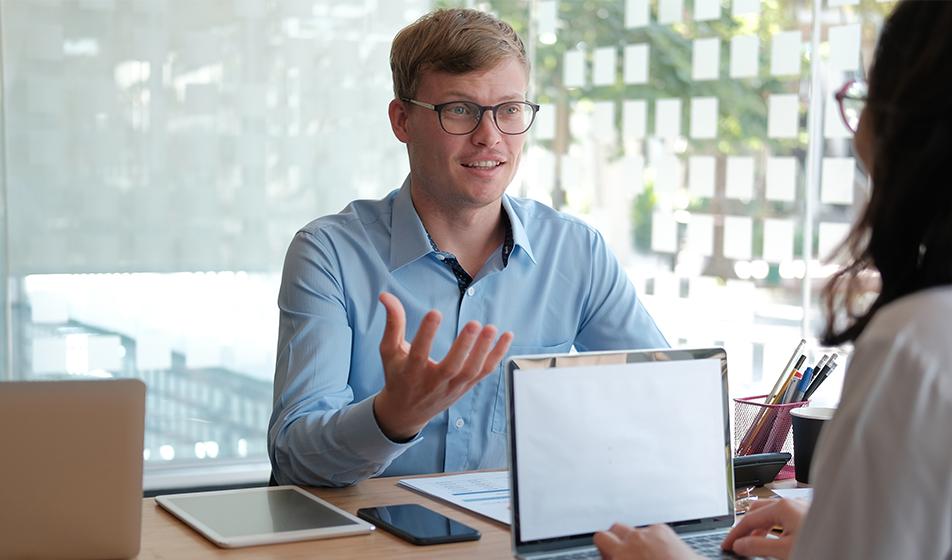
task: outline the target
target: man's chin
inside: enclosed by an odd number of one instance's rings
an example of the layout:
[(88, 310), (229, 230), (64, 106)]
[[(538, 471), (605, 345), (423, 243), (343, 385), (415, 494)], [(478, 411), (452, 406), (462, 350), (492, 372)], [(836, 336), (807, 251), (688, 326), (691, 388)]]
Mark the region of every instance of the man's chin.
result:
[(464, 189), (460, 198), (465, 200), (466, 205), (474, 207), (481, 207), (498, 202), (507, 189), (509, 183), (498, 183), (494, 182), (493, 184), (486, 184)]

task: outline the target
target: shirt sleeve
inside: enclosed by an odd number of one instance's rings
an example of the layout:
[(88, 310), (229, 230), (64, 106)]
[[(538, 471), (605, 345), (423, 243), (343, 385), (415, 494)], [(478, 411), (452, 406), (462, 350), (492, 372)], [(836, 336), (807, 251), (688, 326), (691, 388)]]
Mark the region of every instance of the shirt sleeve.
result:
[(647, 348), (668, 348), (669, 344), (638, 297), (633, 285), (599, 232), (591, 229), (591, 265), (590, 284), (575, 345), (579, 351), (608, 350)]
[(797, 539), (793, 555), (795, 559), (832, 558), (892, 559), (901, 558), (947, 558), (950, 552), (951, 501), (948, 451), (951, 445), (949, 428), (952, 424), (948, 390), (943, 391), (938, 381), (941, 369), (930, 363), (927, 355), (895, 340), (881, 338), (858, 343), (845, 380), (842, 400), (834, 418), (821, 434), (811, 471), (814, 499)]
[(380, 429), (373, 414), (373, 397), (354, 403), (354, 394), (349, 384), (352, 331), (347, 315), (339, 265), (333, 253), (319, 237), (300, 231), (292, 241), (286, 257), (278, 300), (280, 317), (274, 385), (274, 407), (269, 426), (268, 447), (274, 476), (279, 483), (324, 486), (347, 486), (380, 473), (397, 457), (420, 440), (420, 436), (406, 443), (394, 443)]

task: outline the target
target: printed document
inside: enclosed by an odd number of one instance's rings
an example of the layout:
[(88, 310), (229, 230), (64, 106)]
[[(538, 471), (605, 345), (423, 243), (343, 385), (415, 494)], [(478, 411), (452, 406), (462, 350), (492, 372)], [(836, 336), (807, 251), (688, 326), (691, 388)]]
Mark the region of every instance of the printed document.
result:
[(508, 525), (511, 521), (509, 490), (509, 471), (494, 471), (441, 476), (425, 478), (401, 479), (398, 484), (461, 507)]

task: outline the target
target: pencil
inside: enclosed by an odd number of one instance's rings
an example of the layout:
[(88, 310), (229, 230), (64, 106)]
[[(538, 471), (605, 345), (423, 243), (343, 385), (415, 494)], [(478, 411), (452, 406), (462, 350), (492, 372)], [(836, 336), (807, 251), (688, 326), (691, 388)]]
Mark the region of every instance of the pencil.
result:
[[(772, 404), (778, 392), (783, 384), (789, 381), (787, 374), (796, 359), (798, 354), (800, 354), (800, 359), (794, 369), (798, 369), (800, 364), (805, 360), (805, 356), (800, 353), (806, 343), (806, 339), (801, 339), (788, 361), (781, 372), (770, 392), (765, 399), (764, 404)], [(745, 455), (744, 450), (749, 447), (764, 421), (767, 408), (762, 408), (752, 422), (749, 430), (741, 440), (738, 446), (738, 455)]]
[(787, 374), (797, 357), (801, 352), (806, 343), (806, 339), (801, 339), (787, 363), (781, 372), (765, 402), (770, 402), (776, 395), (781, 386), (787, 378)]

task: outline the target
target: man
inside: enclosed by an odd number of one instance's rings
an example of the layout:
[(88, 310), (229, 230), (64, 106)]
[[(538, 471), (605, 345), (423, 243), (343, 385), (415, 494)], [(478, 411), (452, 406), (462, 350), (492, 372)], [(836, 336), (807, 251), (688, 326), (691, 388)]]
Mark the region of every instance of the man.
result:
[[(506, 355), (553, 352), (668, 346), (597, 230), (536, 202), (503, 195), (515, 175), (527, 132), (539, 107), (526, 101), (529, 65), (523, 43), (510, 26), (489, 15), (473, 10), (438, 10), (402, 30), (393, 41), (391, 63), (396, 98), (389, 105), (393, 134), (407, 146), (411, 172), (401, 188), (379, 201), (355, 201), (338, 214), (317, 219), (296, 234), (287, 254), (279, 298), (280, 320), (274, 406), (269, 432), (269, 452), (275, 479), (281, 483), (342, 486), (376, 475), (399, 475), (500, 467), (506, 462), (506, 404), (500, 364)], [(409, 325), (412, 344), (404, 338)]]

